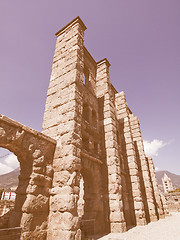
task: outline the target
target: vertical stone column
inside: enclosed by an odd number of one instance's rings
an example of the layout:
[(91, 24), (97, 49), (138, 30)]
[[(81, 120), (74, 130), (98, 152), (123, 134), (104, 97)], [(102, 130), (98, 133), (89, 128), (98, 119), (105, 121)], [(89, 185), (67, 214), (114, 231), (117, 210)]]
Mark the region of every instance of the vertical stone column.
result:
[(157, 206), (159, 218), (164, 218), (164, 210), (163, 205), (161, 199), (160, 193), (159, 192), (158, 185), (155, 172), (155, 168), (153, 162), (152, 157), (147, 157), (147, 161), (149, 165), (149, 168), (151, 179), (153, 185), (154, 193), (155, 201)]
[[(52, 172), (53, 174), (51, 163), (52, 165), (53, 155), (52, 146), (47, 142), (41, 142), (43, 143), (35, 144), (30, 144), (29, 149), (29, 156), (23, 164), (21, 164), (21, 172), (25, 171), (25, 169), (32, 171), (28, 185), (26, 189), (26, 194), (24, 203), (22, 207), (22, 212), (23, 212), (21, 220), (22, 232), (22, 239), (40, 239), (45, 240), (47, 236), (47, 227), (46, 229), (48, 219), (49, 209), (49, 190), (51, 189), (52, 181)], [(21, 193), (22, 185), (19, 185), (16, 192)], [(23, 174), (29, 176), (27, 171)], [(46, 150), (43, 149), (44, 145), (46, 145)], [(28, 166), (29, 163), (31, 163), (31, 167)], [(36, 149), (37, 146), (40, 149)], [(31, 153), (32, 157), (29, 157)], [(23, 178), (23, 175), (20, 176)]]
[(105, 137), (104, 135), (105, 141), (106, 157), (108, 172), (108, 188), (110, 215), (110, 232), (122, 232), (126, 230), (126, 226), (123, 212), (122, 191), (120, 169), (120, 160), (118, 151), (117, 134), (117, 125), (115, 111), (115, 103), (112, 91), (111, 90), (111, 85), (109, 77), (109, 67), (110, 65), (107, 59), (103, 59), (103, 60), (97, 63), (97, 77), (96, 81), (97, 98), (104, 97), (104, 107), (103, 111), (104, 117), (103, 121), (104, 129)]
[(115, 95), (117, 113), (117, 117), (119, 121), (123, 123), (122, 125), (123, 125), (121, 130), (124, 136), (125, 145), (125, 149), (126, 153), (123, 154), (126, 156), (126, 160), (128, 164), (129, 172), (131, 183), (131, 187), (132, 195), (134, 203), (133, 202), (135, 214), (135, 220), (137, 225), (142, 225), (146, 224), (146, 222), (144, 208), (141, 191), (140, 180), (139, 178), (138, 167), (135, 150), (130, 124), (129, 111), (127, 104), (126, 99), (124, 92), (120, 92)]
[(43, 132), (57, 140), (57, 145), (55, 153), (53, 165), (54, 169), (53, 187), (51, 191), (50, 203), (49, 228), (47, 239), (64, 239), (68, 240), (73, 239), (80, 239), (79, 221), (77, 211), (77, 203), (79, 195), (79, 187), (81, 160), (80, 154), (82, 141), (81, 134), (82, 106), (83, 68), (83, 53), (84, 55), (83, 47), (85, 26), (79, 17), (77, 17), (60, 31), (56, 33), (57, 39), (55, 52), (53, 62), (51, 78), (48, 91), (43, 126)]
[[(139, 121), (138, 118), (131, 114), (130, 117), (130, 122), (132, 131), (133, 141), (135, 142), (136, 146), (136, 150), (137, 158), (139, 158), (139, 164), (142, 171), (142, 176), (143, 178), (145, 191), (144, 198), (147, 198), (147, 203), (148, 207), (147, 211), (149, 211), (149, 215), (150, 221), (156, 221), (157, 219), (154, 200), (153, 195), (153, 187), (150, 180), (150, 174), (148, 168), (148, 164), (146, 160), (146, 156), (145, 155), (143, 142), (141, 134)], [(146, 201), (146, 199), (143, 200)]]

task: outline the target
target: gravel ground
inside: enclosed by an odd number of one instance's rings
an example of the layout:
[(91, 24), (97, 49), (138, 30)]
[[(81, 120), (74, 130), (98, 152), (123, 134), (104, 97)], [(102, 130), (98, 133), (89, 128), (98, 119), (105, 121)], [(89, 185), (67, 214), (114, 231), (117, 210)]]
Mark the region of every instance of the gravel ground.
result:
[(147, 225), (143, 226), (139, 226), (135, 227), (124, 233), (111, 233), (103, 237), (98, 238), (98, 240), (180, 240), (180, 212), (175, 212), (177, 213), (171, 213), (171, 216), (168, 216), (164, 219), (160, 219), (160, 220), (156, 222), (152, 222)]

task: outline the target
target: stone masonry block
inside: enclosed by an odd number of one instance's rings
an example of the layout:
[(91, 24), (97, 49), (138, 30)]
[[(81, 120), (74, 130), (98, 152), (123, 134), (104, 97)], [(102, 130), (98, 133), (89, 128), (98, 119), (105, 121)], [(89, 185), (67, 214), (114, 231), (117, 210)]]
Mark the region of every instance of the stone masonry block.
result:
[(60, 187), (61, 187), (67, 184), (68, 180), (70, 179), (71, 175), (69, 172), (69, 171), (66, 170), (62, 171), (64, 170), (58, 172), (54, 172), (53, 184), (54, 188), (55, 186)]
[(111, 212), (110, 215), (110, 221), (113, 222), (124, 222), (124, 216), (122, 211), (114, 211), (116, 212)]
[(70, 212), (66, 212), (62, 213), (57, 211), (58, 212), (51, 212), (50, 215), (49, 223), (49, 227), (51, 230), (52, 231), (58, 230), (61, 231), (68, 231), (76, 229), (79, 223), (78, 222), (78, 217), (74, 217)]
[(44, 196), (40, 194), (37, 196), (33, 196), (35, 195), (28, 194), (26, 199), (23, 205), (22, 210), (22, 211), (27, 213), (38, 212), (48, 211), (49, 200), (48, 197)]
[(50, 198), (50, 210), (53, 211), (58, 211), (63, 212), (67, 211), (69, 212), (73, 211), (74, 207), (75, 209), (76, 203), (77, 198), (72, 194), (64, 195), (61, 194), (59, 195), (60, 194), (53, 196)]
[(80, 169), (80, 165), (81, 161), (80, 157), (77, 157), (75, 156), (81, 154), (76, 151), (74, 152), (77, 153), (73, 155), (71, 151), (68, 148), (69, 152), (69, 156), (67, 153), (66, 156), (64, 156), (54, 160), (54, 164), (53, 165), (54, 171), (58, 171), (67, 170), (72, 172), (72, 171)]
[(125, 223), (112, 222), (110, 225), (111, 231), (113, 233), (118, 233), (125, 232), (126, 231), (126, 227)]

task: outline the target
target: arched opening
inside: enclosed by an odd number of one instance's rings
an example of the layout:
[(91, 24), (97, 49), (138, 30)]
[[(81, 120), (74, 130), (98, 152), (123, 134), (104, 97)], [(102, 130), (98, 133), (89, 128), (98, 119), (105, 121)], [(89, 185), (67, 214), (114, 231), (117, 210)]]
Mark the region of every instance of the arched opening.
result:
[(77, 208), (78, 215), (80, 219), (80, 222), (84, 214), (84, 180), (81, 174), (80, 175), (80, 187), (79, 198)]
[(89, 167), (82, 167), (81, 171), (80, 180), (80, 190), (78, 204), (78, 216), (79, 216), (82, 235), (82, 239), (85, 239), (91, 236), (104, 233), (104, 206), (102, 190), (101, 185), (101, 178), (99, 172), (99, 170), (97, 166), (91, 166), (91, 161), (90, 163), (88, 163), (88, 159), (83, 159), (85, 164), (89, 164)]
[(0, 217), (2, 221), (0, 221), (0, 228), (4, 228), (8, 227), (8, 219), (15, 206), (16, 194), (16, 188), (17, 190), (19, 180), (18, 179), (20, 172), (20, 167), (19, 162), (16, 155), (12, 152), (7, 149), (3, 148), (0, 147)]
[(87, 103), (84, 103), (83, 106), (83, 115), (82, 113), (83, 119), (85, 119), (88, 123), (89, 121), (89, 108)]
[(95, 202), (94, 204), (95, 196), (94, 183), (90, 171), (84, 170), (81, 171), (80, 185), (80, 189), (78, 205), (78, 213), (80, 220), (82, 235), (82, 239), (86, 238), (90, 236), (95, 235), (95, 220), (96, 218), (94, 210)]
[[(0, 147), (0, 175), (6, 174), (11, 172), (18, 168), (19, 168), (19, 162), (16, 155), (12, 152), (5, 148)], [(1, 183), (0, 181), (0, 185), (1, 187)]]
[(84, 68), (83, 77), (83, 84), (87, 84), (89, 81), (89, 71), (87, 67)]
[(85, 86), (86, 78), (84, 72), (83, 75), (83, 83)]
[(82, 146), (84, 150), (89, 151), (89, 140), (86, 136), (82, 136)]
[(97, 116), (95, 111), (93, 109), (92, 112), (92, 125), (95, 127), (97, 127)]
[[(25, 201), (27, 197), (27, 188), (29, 184), (30, 178), (30, 176), (32, 172), (32, 159), (26, 153), (23, 148), (24, 147), (20, 148), (16, 145), (11, 142), (7, 144), (8, 143), (2, 143), (1, 141), (0, 147), (1, 151), (6, 152), (7, 157), (6, 162), (10, 166), (16, 169), (13, 171), (9, 173), (7, 173), (8, 175), (12, 173), (14, 176), (14, 171), (17, 176), (18, 180), (16, 178), (16, 184), (14, 184), (13, 188), (15, 192), (14, 202), (12, 207), (7, 216), (6, 215), (2, 216), (2, 224), (0, 228), (13, 228), (20, 227), (22, 224), (22, 218), (23, 212), (22, 208)], [(8, 181), (12, 180), (12, 178), (8, 178), (7, 183), (8, 184)], [(11, 185), (6, 185), (8, 187)], [(11, 170), (11, 168), (8, 169)]]

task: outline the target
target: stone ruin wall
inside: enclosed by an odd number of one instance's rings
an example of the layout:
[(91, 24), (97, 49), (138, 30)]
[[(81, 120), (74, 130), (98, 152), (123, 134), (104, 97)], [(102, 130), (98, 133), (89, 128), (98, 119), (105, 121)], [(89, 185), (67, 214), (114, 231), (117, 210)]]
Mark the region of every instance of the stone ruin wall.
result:
[(110, 82), (109, 71), (110, 64), (106, 58), (96, 63), (84, 45), (84, 32), (86, 28), (84, 24), (78, 16), (60, 31), (56, 33), (57, 39), (52, 68), (51, 78), (48, 90), (43, 126), (43, 133), (53, 138), (57, 141), (53, 164), (54, 172), (53, 184), (50, 199), (50, 206), (48, 235), (47, 239), (80, 239), (79, 221), (77, 208), (77, 204), (80, 188), (80, 180), (83, 176), (84, 184), (84, 220), (95, 219), (95, 233), (116, 232), (122, 232), (135, 225), (144, 225), (151, 221), (155, 221), (163, 217), (165, 212), (163, 206), (162, 200), (159, 194), (153, 162), (151, 158), (147, 158), (145, 154), (140, 128), (139, 120), (133, 114), (128, 107), (125, 95), (123, 92), (118, 93)]
[(0, 146), (7, 149), (16, 155), (20, 164), (20, 169), (19, 182), (16, 191), (16, 197), (14, 209), (0, 218), (0, 228), (12, 228), (21, 227), (23, 228), (22, 239), (46, 239), (49, 210), (49, 194), (52, 184), (53, 170), (52, 166), (53, 156), (56, 144), (56, 141), (47, 136), (44, 135), (2, 115), (0, 115)]
[(167, 203), (168, 209), (171, 212), (180, 212), (180, 192), (168, 192), (170, 193), (166, 193), (165, 196), (164, 196)]
[(9, 220), (9, 227), (21, 226), (23, 230), (23, 239), (44, 239), (51, 240), (55, 239), (76, 240), (82, 239), (87, 233), (83, 227), (82, 223), (94, 220), (94, 234), (102, 234), (112, 232), (121, 232), (125, 231), (133, 226), (146, 224), (151, 221), (155, 221), (164, 216), (166, 212), (159, 192), (152, 158), (146, 157), (138, 118), (134, 116), (127, 104), (126, 98), (123, 92), (118, 93), (110, 82), (109, 71), (110, 64), (106, 58), (96, 63), (84, 45), (84, 32), (87, 28), (78, 16), (56, 34), (57, 38), (52, 68), (52, 72), (48, 90), (43, 123), (43, 135), (23, 125), (0, 115), (0, 146), (8, 149), (17, 155), (21, 169), (17, 191), (17, 196), (14, 209)]

